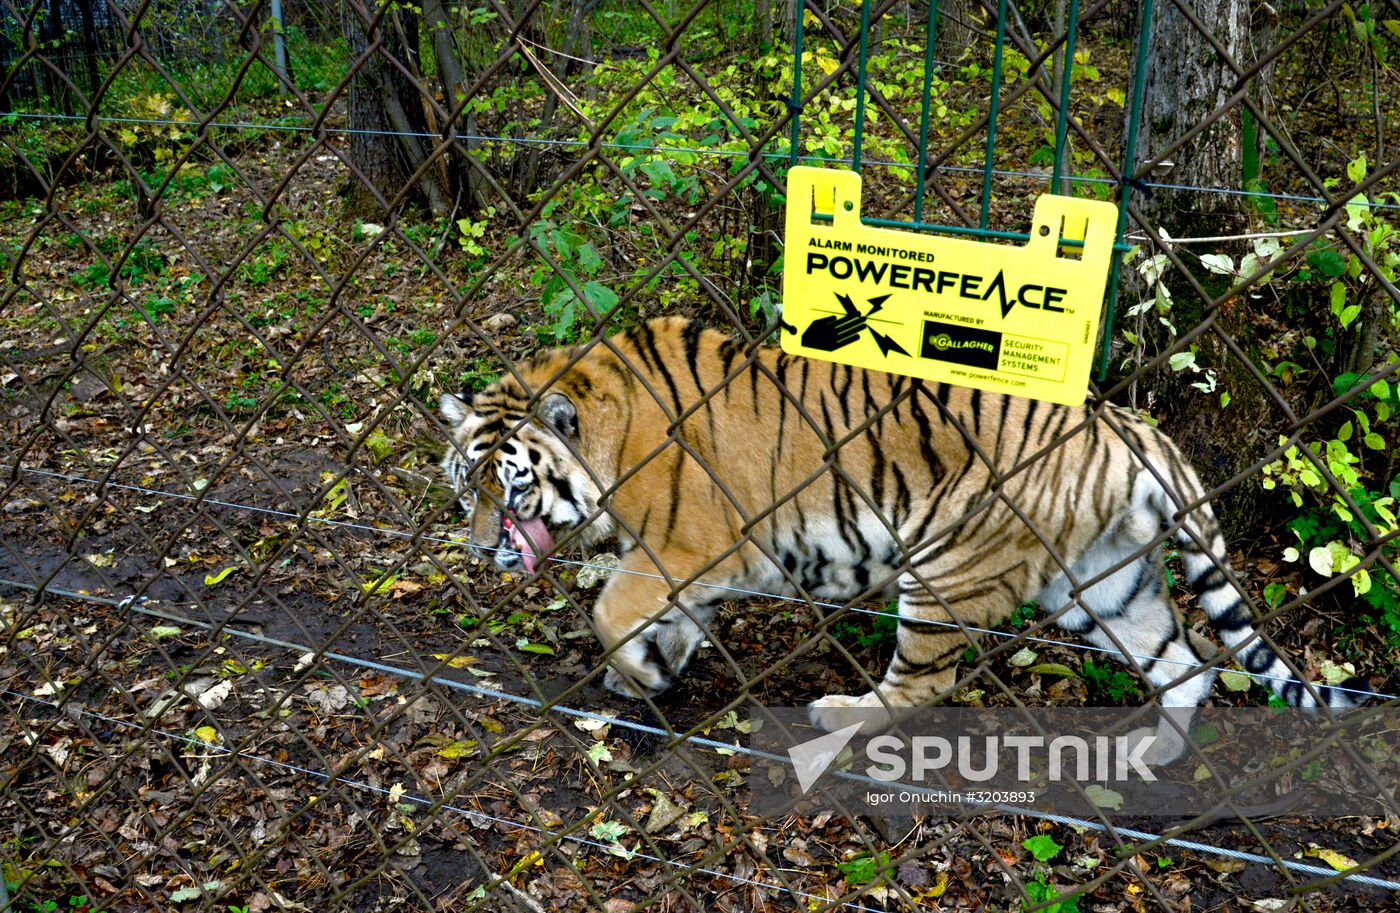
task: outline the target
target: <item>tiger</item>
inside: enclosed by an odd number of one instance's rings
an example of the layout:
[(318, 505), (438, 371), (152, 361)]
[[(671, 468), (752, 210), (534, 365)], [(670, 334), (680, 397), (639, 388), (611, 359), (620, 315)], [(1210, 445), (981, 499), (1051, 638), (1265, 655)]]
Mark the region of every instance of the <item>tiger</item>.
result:
[(592, 343), (544, 351), (478, 393), (443, 394), (438, 405), (450, 441), (440, 465), (469, 519), (471, 548), (503, 569), (536, 573), (561, 539), (580, 547), (615, 537), (621, 558), (593, 605), (593, 623), (608, 660), (606, 688), (632, 698), (654, 698), (673, 682), (708, 638), (716, 607), (737, 591), (819, 600), (898, 599), (895, 653), (876, 688), (860, 695), (826, 695), (808, 705), (811, 722), (828, 732), (859, 723), (867, 733), (951, 690), (974, 628), (991, 628), (1032, 598), (1061, 627), (1139, 667), (1165, 708), (1145, 760), (1164, 764), (1179, 755), (1184, 742), (1165, 710), (1189, 714), (1206, 699), (1215, 673), (1188, 638), (1164, 583), (1163, 542), (1174, 543), (1204, 613), (1240, 663), (1292, 706), (1350, 708), (1366, 683), (1359, 676), (1337, 687), (1303, 684), (1259, 637), (1229, 566), (1222, 534), (1198, 476), (1166, 434), (1131, 410), (1105, 402), (1059, 405), (788, 355), (772, 346), (747, 343), (683, 317), (662, 317)]

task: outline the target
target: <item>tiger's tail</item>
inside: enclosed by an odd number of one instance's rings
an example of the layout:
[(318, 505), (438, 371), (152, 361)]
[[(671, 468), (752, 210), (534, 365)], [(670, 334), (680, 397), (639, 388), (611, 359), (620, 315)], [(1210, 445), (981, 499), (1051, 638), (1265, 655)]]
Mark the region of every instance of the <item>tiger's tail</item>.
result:
[[(1309, 708), (1323, 703), (1335, 709), (1347, 709), (1364, 704), (1365, 696), (1356, 692), (1370, 691), (1369, 683), (1361, 676), (1353, 676), (1337, 686), (1315, 684), (1310, 687), (1297, 679), (1287, 665), (1255, 632), (1251, 612), (1236, 586), (1222, 569), (1229, 566), (1225, 542), (1210, 505), (1204, 504), (1192, 510), (1175, 535), (1188, 580), (1213, 627), (1231, 650), (1243, 644), (1235, 656), (1242, 667), (1265, 681), (1276, 695), (1291, 706)], [(1175, 511), (1164, 503), (1157, 505), (1163, 518), (1171, 518)]]

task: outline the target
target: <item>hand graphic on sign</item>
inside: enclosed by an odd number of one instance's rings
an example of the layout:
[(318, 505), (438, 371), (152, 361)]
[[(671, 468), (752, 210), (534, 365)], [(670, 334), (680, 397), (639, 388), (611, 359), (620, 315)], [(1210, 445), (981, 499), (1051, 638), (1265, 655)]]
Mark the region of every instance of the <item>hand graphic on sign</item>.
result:
[(908, 356), (907, 352), (898, 342), (869, 326), (867, 322), (870, 317), (881, 310), (889, 295), (882, 295), (868, 299), (871, 306), (866, 314), (861, 315), (848, 295), (838, 293), (836, 297), (843, 308), (845, 314), (824, 316), (813, 321), (802, 334), (801, 345), (818, 351), (833, 352), (857, 340), (862, 332), (868, 330), (885, 357), (892, 351)]
[(831, 315), (819, 318), (811, 323), (801, 336), (801, 344), (806, 347), (823, 351), (834, 351), (855, 341), (865, 327), (866, 315)]

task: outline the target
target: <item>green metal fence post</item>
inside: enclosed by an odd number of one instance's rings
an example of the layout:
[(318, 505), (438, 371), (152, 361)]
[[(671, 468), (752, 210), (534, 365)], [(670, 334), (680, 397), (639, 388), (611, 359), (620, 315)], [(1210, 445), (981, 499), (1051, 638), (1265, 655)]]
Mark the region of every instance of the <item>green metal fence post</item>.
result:
[(999, 97), (1001, 85), (1003, 54), (1007, 8), (1007, 0), (999, 0), (998, 9), (998, 18), (995, 42), (987, 141), (985, 153), (981, 207), (978, 226), (984, 230), (988, 227), (996, 128), (999, 111)]
[(1102, 344), (1098, 378), (1101, 383), (1106, 378), (1114, 326), (1122, 259), (1122, 253), (1118, 250), (1124, 237), (1131, 191), (1131, 181), (1136, 157), (1137, 135), (1143, 103), (1148, 45), (1151, 37), (1154, 0), (1144, 0), (1140, 13), (1141, 21), (1137, 46), (1133, 90), (1128, 121), (1119, 205), (1119, 213), (1115, 237), (1115, 247), (1108, 284), (1109, 296), (1101, 332)]
[(805, 2), (797, 2), (796, 6), (795, 40), (793, 66), (793, 82), (791, 96), (788, 104), (791, 121), (791, 133), (789, 163), (791, 168), (798, 164), (800, 143), (800, 116), (802, 97), (802, 63), (804, 36)]
[(867, 69), (868, 40), (869, 36), (871, 0), (863, 0), (862, 7), (857, 66), (857, 94), (854, 126), (852, 168), (858, 174), (861, 168)]
[(936, 31), (936, 21), (938, 4), (937, 0), (930, 0), (930, 4), (926, 28), (926, 47), (925, 54), (917, 168), (917, 193), (915, 197), (915, 222), (923, 222), (924, 185), (926, 180), (927, 149), (930, 126), (931, 89)]
[(1059, 109), (1056, 120), (1055, 153), (1050, 189), (1052, 193), (1070, 193), (1073, 187), (1069, 182), (1061, 189), (1066, 140), (1071, 80), (1076, 41), (1079, 0), (1071, 0), (1067, 21), (1066, 38), (1060, 71), (1060, 86)]

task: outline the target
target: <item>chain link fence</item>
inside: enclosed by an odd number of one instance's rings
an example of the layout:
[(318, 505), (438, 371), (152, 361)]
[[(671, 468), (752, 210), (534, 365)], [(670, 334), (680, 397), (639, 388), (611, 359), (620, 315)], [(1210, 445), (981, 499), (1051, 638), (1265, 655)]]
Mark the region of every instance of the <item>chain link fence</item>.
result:
[[(1396, 313), (1400, 13), (1383, 3), (1099, 2), (636, 3), (284, 4), (290, 73), (277, 72), (266, 4), (0, 2), (0, 252), (6, 275), (0, 302), (0, 685), (1, 910), (999, 910), (1380, 909), (1400, 890), (1393, 788), (1374, 743), (1352, 744), (1381, 813), (1327, 818), (1236, 800), (1188, 820), (961, 810), (941, 817), (753, 812), (749, 797), (792, 785), (752, 781), (754, 706), (800, 706), (826, 694), (867, 692), (896, 653), (897, 621), (878, 595), (824, 600), (801, 586), (719, 590), (697, 656), (667, 691), (640, 701), (611, 692), (591, 609), (618, 569), (620, 545), (562, 546), (537, 568), (502, 571), (468, 545), (471, 522), (438, 464), (450, 450), (440, 394), (489, 390), (541, 351), (573, 344), (575, 362), (656, 316), (690, 316), (734, 336), (730, 383), (746, 383), (781, 330), (782, 217), (788, 168), (803, 163), (861, 170), (869, 218), (1017, 244), (1047, 189), (1120, 202), (1122, 212), (1093, 399), (1123, 404), (1166, 430), (1194, 464), (1224, 523), (1237, 587), (1261, 636), (1302, 680), (1349, 687), (1377, 713), (1393, 703), (1400, 622), (1394, 559)], [(957, 683), (938, 703), (971, 708), (1161, 707), (1137, 654), (1126, 665), (1009, 597), (1004, 622), (943, 616), (960, 629)], [(1181, 585), (1172, 589), (1196, 649), (1228, 671), (1209, 697), (1218, 706), (1264, 704), (1271, 689), (1208, 638), (1205, 612)], [(625, 468), (635, 475), (685, 453), (720, 490), (734, 467), (710, 464), (674, 414), (663, 445)], [(853, 436), (828, 440), (822, 475), (873, 505), (872, 481), (840, 465)], [(671, 605), (706, 571), (656, 564)], [(797, 420), (824, 434), (833, 422), (786, 393)], [(1179, 776), (1212, 775), (1199, 733)], [(952, 532), (976, 526), (976, 508), (938, 517)], [(1026, 548), (1054, 548), (1059, 530), (1030, 527)], [(755, 440), (755, 466), (790, 457)], [(720, 409), (722, 384), (689, 410)], [(891, 573), (917, 571), (908, 542)], [(1306, 780), (1308, 758), (1273, 763)], [(1165, 548), (1165, 533), (1124, 563)]]

